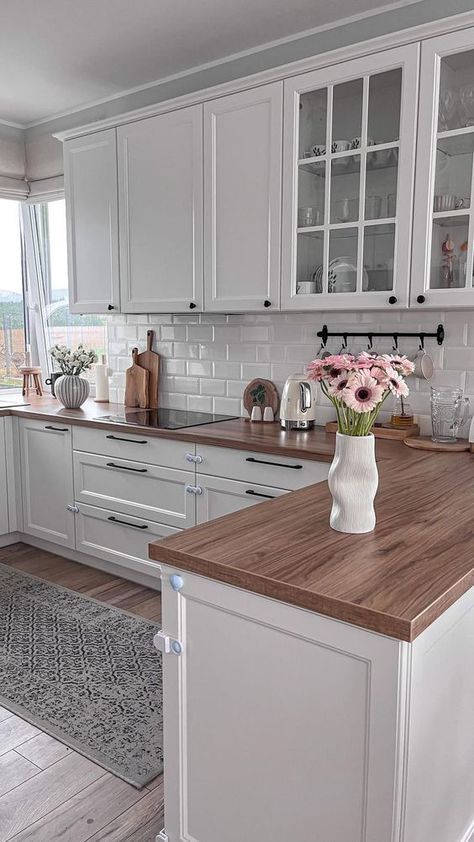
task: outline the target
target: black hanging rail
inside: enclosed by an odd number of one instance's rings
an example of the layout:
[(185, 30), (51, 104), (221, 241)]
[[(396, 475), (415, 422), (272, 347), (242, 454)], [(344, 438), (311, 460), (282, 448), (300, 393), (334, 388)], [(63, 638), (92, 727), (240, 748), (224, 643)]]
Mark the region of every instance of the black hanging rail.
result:
[(442, 345), (445, 337), (445, 333), (443, 324), (438, 324), (436, 332), (427, 332), (423, 331), (415, 332), (398, 332), (400, 331), (386, 332), (369, 331), (359, 332), (350, 330), (341, 332), (337, 332), (329, 331), (327, 325), (323, 325), (322, 330), (318, 331), (317, 335), (322, 341), (323, 346), (326, 346), (329, 337), (339, 337), (343, 339), (343, 347), (347, 347), (347, 343), (348, 337), (366, 337), (370, 348), (374, 338), (384, 337), (393, 339), (395, 348), (397, 348), (399, 338), (409, 337), (413, 338), (418, 336), (422, 349), (424, 345), (425, 338), (436, 338), (438, 345)]

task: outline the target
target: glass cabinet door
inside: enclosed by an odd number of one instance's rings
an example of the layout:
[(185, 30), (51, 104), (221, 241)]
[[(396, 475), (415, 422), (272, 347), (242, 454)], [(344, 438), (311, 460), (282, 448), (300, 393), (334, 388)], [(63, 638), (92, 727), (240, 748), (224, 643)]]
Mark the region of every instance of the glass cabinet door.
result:
[(417, 168), (419, 179), (416, 196), (412, 304), (418, 306), (465, 306), (474, 302), (473, 255), (474, 228), (473, 224), (474, 92), (474, 31), (468, 30), (431, 40), (422, 46), (422, 67), (420, 89), (421, 104)]
[[(407, 305), (408, 289), (409, 224), (411, 216), (416, 87), (416, 44), (406, 48), (360, 59), (285, 82), (284, 228), (282, 307), (296, 309), (343, 309)], [(415, 90), (409, 90), (410, 80), (414, 80)]]

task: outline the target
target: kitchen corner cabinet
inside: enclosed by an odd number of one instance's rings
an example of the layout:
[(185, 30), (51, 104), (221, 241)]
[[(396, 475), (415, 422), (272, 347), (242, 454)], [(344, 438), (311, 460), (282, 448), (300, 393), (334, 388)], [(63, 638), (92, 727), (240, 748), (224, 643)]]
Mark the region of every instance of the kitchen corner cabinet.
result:
[(202, 105), (196, 105), (119, 127), (117, 131), (118, 153), (121, 307), (124, 313), (189, 312), (203, 309), (203, 173), (202, 150)]
[(472, 718), (473, 671), (468, 668), (474, 631), (473, 590), (467, 593), (411, 644), (393, 639), (216, 581), (165, 565), (162, 578), (163, 629), (154, 639), (163, 656), (165, 792), (165, 829), (159, 837), (174, 842), (239, 842), (243, 839), (261, 842), (302, 842), (311, 839), (327, 842), (429, 842), (467, 842), (473, 829)]
[(419, 131), (418, 135), (411, 305), (415, 308), (435, 307), (439, 309), (474, 306), (473, 261), (474, 233), (474, 28), (427, 40), (422, 44), (421, 59)]
[(118, 240), (117, 170), (116, 153), (116, 130), (111, 129), (64, 142), (64, 169), (67, 227), (69, 306), (72, 313), (104, 313), (120, 310)]
[(280, 308), (280, 252), (282, 117), (283, 82), (278, 82), (220, 98), (204, 104), (204, 159), (205, 215), (204, 240), (205, 306), (208, 311), (261, 311)]
[(400, 308), (408, 307), (412, 210), (417, 108), (418, 44), (397, 48), (285, 80), (284, 119), (282, 295), (282, 309), (336, 310)]
[(23, 509), (23, 532), (72, 549), (75, 545), (73, 477), (72, 444), (72, 436), (71, 427), (60, 422), (51, 423), (27, 419), (20, 419), (21, 476)]

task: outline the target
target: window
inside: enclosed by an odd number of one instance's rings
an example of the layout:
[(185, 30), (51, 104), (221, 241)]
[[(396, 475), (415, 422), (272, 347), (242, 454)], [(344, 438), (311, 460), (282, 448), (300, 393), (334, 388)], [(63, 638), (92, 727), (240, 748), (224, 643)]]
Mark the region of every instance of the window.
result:
[(41, 213), (44, 217), (45, 236), (48, 258), (49, 281), (46, 286), (45, 305), (45, 320), (48, 339), (48, 349), (55, 344), (64, 344), (70, 347), (75, 347), (81, 342), (86, 348), (93, 348), (99, 356), (106, 353), (106, 319), (99, 315), (74, 315), (69, 312), (68, 301), (66, 222), (64, 200), (57, 200), (40, 205)]
[(9, 199), (0, 199), (0, 392), (21, 386), (22, 378), (19, 368), (25, 361), (25, 328), (22, 261), (22, 251), (20, 227), (20, 203)]

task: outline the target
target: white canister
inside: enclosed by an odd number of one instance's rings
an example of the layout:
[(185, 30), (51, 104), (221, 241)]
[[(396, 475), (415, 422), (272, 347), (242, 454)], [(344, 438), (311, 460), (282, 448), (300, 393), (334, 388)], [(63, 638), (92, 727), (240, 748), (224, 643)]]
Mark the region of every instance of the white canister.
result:
[(111, 372), (106, 363), (106, 356), (104, 353), (101, 358), (101, 363), (97, 363), (94, 368), (95, 376), (95, 402), (109, 402), (109, 377)]

